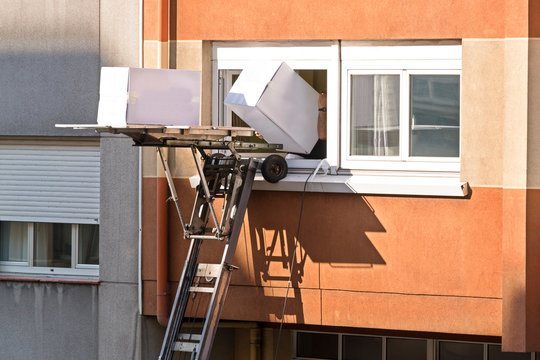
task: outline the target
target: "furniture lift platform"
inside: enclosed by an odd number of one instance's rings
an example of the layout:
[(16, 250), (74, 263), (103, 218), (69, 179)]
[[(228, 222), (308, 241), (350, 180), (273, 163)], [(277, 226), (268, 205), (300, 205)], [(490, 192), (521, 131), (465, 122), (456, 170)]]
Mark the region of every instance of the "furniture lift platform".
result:
[[(232, 263), (256, 172), (262, 161), (254, 157), (244, 158), (238, 153), (258, 149), (279, 150), (281, 145), (238, 141), (238, 137), (252, 137), (255, 133), (252, 128), (208, 127), (201, 126), (195, 127), (131, 126), (120, 128), (95, 125), (56, 125), (60, 127), (82, 129), (93, 129), (101, 133), (123, 134), (132, 138), (136, 146), (155, 146), (159, 153), (171, 195), (170, 199), (174, 202), (184, 234), (184, 238), (190, 241), (188, 253), (184, 264), (160, 353), (159, 359), (172, 359), (175, 352), (185, 353), (191, 359), (209, 359), (213, 341), (230, 282), (232, 271), (236, 268)], [(200, 180), (199, 184), (196, 188), (196, 197), (190, 222), (186, 223), (179, 205), (179, 201), (167, 160), (162, 151), (163, 147), (187, 147), (191, 149)], [(220, 241), (224, 243), (223, 252), (219, 263), (200, 263), (198, 259), (204, 241)], [(220, 218), (214, 206), (214, 199), (223, 199)], [(230, 154), (212, 153), (214, 149), (230, 150)], [(199, 323), (202, 318), (202, 327), (193, 326), (194, 321)]]

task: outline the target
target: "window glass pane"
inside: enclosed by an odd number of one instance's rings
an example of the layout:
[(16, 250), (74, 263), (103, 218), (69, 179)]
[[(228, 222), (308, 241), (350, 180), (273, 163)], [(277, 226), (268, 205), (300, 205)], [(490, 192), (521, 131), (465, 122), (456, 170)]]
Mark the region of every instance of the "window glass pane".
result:
[(343, 349), (342, 360), (378, 360), (382, 359), (382, 338), (375, 337), (344, 335), (342, 339), (343, 343)]
[(79, 225), (78, 244), (78, 264), (92, 264), (99, 265), (99, 225), (84, 224)]
[(531, 360), (531, 353), (523, 353), (505, 352), (501, 352), (501, 345), (488, 345), (488, 360)]
[(350, 155), (399, 156), (399, 81), (399, 75), (351, 75), (351, 114)]
[(483, 360), (483, 344), (468, 343), (450, 342), (439, 342), (439, 360)]
[(387, 338), (387, 360), (425, 360), (427, 357), (427, 340), (414, 339)]
[(410, 80), (411, 93), (410, 136), (410, 156), (459, 157), (460, 101), (460, 79), (458, 75), (411, 75)]
[(53, 267), (71, 267), (71, 254), (72, 224), (62, 224), (36, 223), (34, 227), (34, 266)]
[(0, 222), (0, 261), (8, 261), (27, 262), (28, 227), (28, 223), (18, 222)]
[(338, 359), (338, 334), (311, 333), (299, 332), (297, 334), (297, 357), (303, 357), (319, 359)]

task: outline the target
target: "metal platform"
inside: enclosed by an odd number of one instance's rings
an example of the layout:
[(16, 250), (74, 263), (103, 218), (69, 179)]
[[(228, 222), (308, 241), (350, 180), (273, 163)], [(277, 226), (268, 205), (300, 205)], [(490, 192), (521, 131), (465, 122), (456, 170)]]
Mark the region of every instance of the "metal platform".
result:
[(234, 152), (237, 151), (247, 152), (251, 150), (266, 150), (270, 151), (282, 149), (282, 145), (278, 144), (269, 144), (234, 140), (241, 137), (250, 137), (256, 135), (255, 130), (247, 127), (224, 127), (202, 126), (164, 126), (142, 125), (129, 125), (125, 127), (120, 127), (102, 126), (95, 124), (57, 124), (56, 127), (62, 128), (85, 129), (93, 129), (99, 133), (123, 134), (132, 138), (137, 146), (172, 147), (190, 147), (195, 146), (206, 149), (228, 149)]

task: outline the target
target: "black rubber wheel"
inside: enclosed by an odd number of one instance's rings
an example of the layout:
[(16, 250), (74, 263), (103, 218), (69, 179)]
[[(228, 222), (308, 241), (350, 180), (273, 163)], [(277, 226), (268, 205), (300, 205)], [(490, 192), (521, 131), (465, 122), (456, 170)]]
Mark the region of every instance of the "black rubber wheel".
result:
[(261, 171), (264, 178), (267, 182), (272, 183), (276, 183), (280, 180), (286, 177), (288, 171), (288, 167), (287, 163), (283, 157), (278, 155), (270, 155), (264, 160), (261, 167)]

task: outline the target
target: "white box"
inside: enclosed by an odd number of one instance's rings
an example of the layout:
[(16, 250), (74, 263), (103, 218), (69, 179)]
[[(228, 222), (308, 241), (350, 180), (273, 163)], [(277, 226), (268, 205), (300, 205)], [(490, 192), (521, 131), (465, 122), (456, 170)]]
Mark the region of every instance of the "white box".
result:
[(310, 153), (318, 139), (317, 125), (318, 117), (318, 93), (285, 63), (259, 63), (244, 69), (232, 87), (225, 100), (225, 104), (249, 125), (262, 135), (270, 143), (283, 144), (283, 151), (308, 154)]
[(194, 126), (199, 125), (201, 75), (199, 71), (113, 67), (103, 67), (101, 71), (100, 86), (100, 96), (97, 123), (102, 126), (123, 127), (130, 125)]

